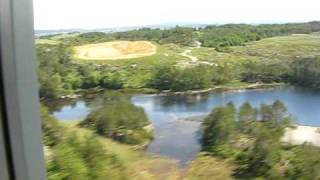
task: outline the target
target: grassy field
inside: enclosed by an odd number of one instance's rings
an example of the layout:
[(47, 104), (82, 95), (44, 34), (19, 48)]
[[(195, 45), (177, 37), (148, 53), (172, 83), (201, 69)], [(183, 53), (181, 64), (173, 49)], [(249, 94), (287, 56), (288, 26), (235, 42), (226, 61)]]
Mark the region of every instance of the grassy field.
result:
[(156, 53), (156, 46), (151, 43), (152, 42), (144, 41), (113, 41), (111, 42), (100, 43), (94, 44), (90, 44), (79, 46), (74, 47), (74, 56), (76, 59), (91, 60), (110, 60), (129, 59), (150, 56)]
[(310, 35), (295, 35), (279, 37), (269, 38), (254, 42), (247, 43), (245, 46), (240, 46), (230, 47), (229, 52), (219, 52), (212, 48), (195, 48), (185, 47), (174, 44), (170, 44), (160, 45), (154, 42), (151, 42), (157, 46), (157, 52), (150, 56), (128, 59), (123, 59), (117, 61), (105, 60), (107, 61), (95, 60), (90, 60), (90, 61), (78, 59), (74, 59), (75, 62), (85, 64), (89, 63), (107, 65), (111, 71), (116, 71), (122, 74), (127, 79), (125, 88), (143, 88), (153, 72), (154, 68), (162, 64), (177, 65), (186, 62), (191, 62), (190, 58), (180, 55), (188, 49), (191, 50), (190, 55), (197, 57), (199, 62), (205, 62), (212, 63), (224, 66), (226, 64), (236, 67), (241, 66), (243, 62), (252, 61), (275, 62), (273, 63), (290, 61), (300, 57), (311, 56), (320, 56), (320, 36), (316, 34), (312, 34)]
[[(242, 67), (242, 64), (249, 61), (278, 63), (291, 61), (297, 58), (309, 56), (320, 56), (320, 38), (319, 34), (312, 34), (306, 35), (296, 34), (296, 35), (268, 38), (258, 41), (248, 43), (243, 46), (236, 46), (228, 48), (226, 52), (219, 52), (212, 48), (206, 48), (202, 47), (198, 48), (187, 47), (175, 44), (159, 44), (155, 42), (142, 41), (148, 44), (152, 44), (156, 50), (153, 54), (146, 56), (133, 58), (131, 55), (141, 50), (138, 48), (134, 50), (130, 50), (129, 45), (116, 48), (123, 49), (115, 54), (122, 54), (123, 59), (113, 60), (100, 60), (90, 57), (89, 60), (71, 56), (74, 63), (98, 67), (103, 65), (104, 73), (108, 72), (113, 73), (117, 73), (122, 79), (124, 83), (123, 88), (128, 89), (139, 89), (144, 88), (151, 78), (156, 67), (160, 66), (164, 64), (168, 65), (184, 67), (190, 65), (199, 64), (210, 65), (214, 64), (224, 66), (229, 64), (231, 68), (236, 67)], [(69, 36), (75, 36), (72, 34), (65, 37), (61, 35), (51, 37), (47, 39), (36, 40), (38, 44), (43, 43), (53, 44), (68, 41)], [(98, 55), (107, 55), (103, 52), (105, 46), (112, 47), (112, 41), (95, 44), (88, 44), (79, 47), (89, 50), (87, 49), (94, 48), (97, 44), (100, 49)], [(190, 58), (182, 55), (188, 50), (188, 55), (196, 57), (197, 61), (193, 63), (188, 63), (191, 62)], [(84, 52), (84, 55), (92, 55), (92, 54)]]
[[(229, 63), (236, 64), (248, 59), (248, 57), (231, 53), (223, 52), (219, 52), (217, 51), (213, 48), (194, 48), (191, 53), (194, 57), (195, 56), (199, 58), (199, 61), (204, 61), (219, 64)], [(251, 58), (250, 56), (249, 58)]]
[[(310, 56), (320, 56), (320, 37), (319, 33), (314, 33), (312, 34), (296, 34), (288, 36), (283, 36), (263, 39), (263, 40), (246, 43), (244, 46), (238, 46), (230, 47), (230, 52), (219, 52), (212, 48), (192, 48), (190, 55), (197, 57), (201, 61), (205, 61), (217, 63), (223, 63), (227, 62), (232, 63), (236, 63), (250, 59), (253, 60), (290, 60), (301, 57)], [(139, 64), (143, 65), (163, 63), (175, 63), (183, 61), (188, 61), (189, 59), (181, 55), (182, 52), (188, 48), (173, 44), (160, 45), (154, 42), (140, 41), (128, 43), (128, 41), (116, 41), (94, 44), (89, 44), (76, 47), (74, 59), (79, 63), (85, 63), (88, 59), (90, 63), (115, 65), (119, 66), (126, 65)], [(48, 39), (37, 39), (35, 43), (42, 44), (56, 44), (71, 36), (76, 36), (73, 34), (69, 35), (59, 35), (51, 37)], [(121, 61), (102, 61), (105, 60), (110, 60), (112, 59), (121, 59)]]
[(247, 57), (253, 57), (262, 59), (277, 60), (292, 60), (296, 58), (310, 56), (320, 56), (320, 36), (315, 34), (308, 35), (302, 34), (297, 34), (295, 35), (279, 37), (269, 38), (254, 42), (248, 43), (244, 46), (232, 47), (231, 49), (233, 55)]
[(35, 42), (37, 44), (48, 44), (53, 45), (61, 43), (60, 42), (55, 40), (47, 39), (36, 39)]
[(227, 160), (226, 160), (200, 153), (197, 158), (193, 161), (189, 168), (186, 172), (183, 179), (188, 180), (205, 180), (209, 179), (214, 180), (227, 180), (234, 179), (232, 176), (235, 165)]
[[(251, 60), (276, 61), (291, 60), (301, 57), (312, 56), (320, 56), (320, 38), (319, 34), (316, 33), (312, 34), (298, 34), (287, 36), (268, 38), (258, 41), (248, 43), (243, 46), (230, 47), (230, 52), (219, 52), (212, 48), (191, 48), (191, 52), (190, 55), (197, 57), (201, 61), (211, 62), (219, 64), (228, 63), (232, 63), (236, 64), (244, 61)], [(170, 44), (160, 45), (154, 42), (142, 41), (138, 41), (129, 43), (128, 41), (115, 41), (95, 44), (91, 44), (75, 47), (75, 54), (73, 58), (77, 63), (84, 63), (107, 64), (112, 66), (123, 67), (134, 65), (134, 66), (139, 65), (143, 67), (158, 65), (162, 63), (176, 64), (182, 62), (189, 61), (189, 59), (181, 55), (189, 47), (184, 47), (174, 44)], [(44, 43), (51, 44), (56, 44), (63, 41), (64, 36), (53, 36), (49, 39), (37, 39), (36, 42), (40, 44)], [(121, 59), (121, 61), (110, 61), (113, 59)]]
[(258, 41), (248, 43), (244, 46), (240, 46), (230, 47), (230, 52), (218, 52), (213, 48), (194, 48), (191, 53), (196, 56), (201, 60), (208, 61), (213, 61), (217, 62), (226, 61), (233, 61), (237, 59), (241, 60), (249, 58), (253, 59), (257, 59), (265, 58), (277, 60), (288, 60), (293, 59), (298, 57), (309, 56), (320, 56), (320, 36), (316, 34), (306, 35), (308, 34), (295, 34), (295, 35), (279, 37), (268, 38)]

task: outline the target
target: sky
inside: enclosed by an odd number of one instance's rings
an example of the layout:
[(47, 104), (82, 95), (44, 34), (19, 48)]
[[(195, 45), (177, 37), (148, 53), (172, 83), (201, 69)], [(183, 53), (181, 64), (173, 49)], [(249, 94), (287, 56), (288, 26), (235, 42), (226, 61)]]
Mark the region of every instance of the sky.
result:
[(154, 25), (166, 23), (177, 24), (186, 24), (190, 23), (209, 24), (242, 23), (260, 24), (265, 23), (302, 22), (320, 20), (320, 0), (34, 0), (34, 17), (35, 29), (47, 30), (66, 29), (78, 28), (85, 29), (120, 27)]

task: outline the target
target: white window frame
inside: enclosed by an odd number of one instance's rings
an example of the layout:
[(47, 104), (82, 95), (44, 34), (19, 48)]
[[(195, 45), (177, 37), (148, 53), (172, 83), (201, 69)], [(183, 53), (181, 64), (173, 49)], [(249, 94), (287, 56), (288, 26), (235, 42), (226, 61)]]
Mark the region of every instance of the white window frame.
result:
[(33, 15), (33, 5), (32, 0), (0, 0), (0, 94), (0, 172), (0, 180), (7, 180), (11, 179), (18, 180), (41, 180), (46, 179), (44, 159), (39, 110), (38, 84), (36, 74), (36, 68), (34, 44)]

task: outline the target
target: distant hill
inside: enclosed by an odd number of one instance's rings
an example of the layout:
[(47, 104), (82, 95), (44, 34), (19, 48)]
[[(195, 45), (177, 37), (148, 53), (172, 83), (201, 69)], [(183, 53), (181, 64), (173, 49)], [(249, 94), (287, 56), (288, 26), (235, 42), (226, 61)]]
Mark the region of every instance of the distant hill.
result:
[(35, 36), (38, 37), (51, 35), (62, 34), (73, 33), (77, 32), (81, 33), (92, 32), (103, 32), (107, 33), (118, 32), (122, 32), (144, 28), (159, 29), (170, 29), (176, 27), (178, 24), (178, 26), (189, 27), (197, 28), (202, 27), (206, 27), (208, 24), (187, 23), (186, 23), (162, 23), (164, 24), (159, 24), (143, 26), (137, 26), (119, 27), (107, 28), (87, 29), (68, 29), (48, 30), (35, 30)]

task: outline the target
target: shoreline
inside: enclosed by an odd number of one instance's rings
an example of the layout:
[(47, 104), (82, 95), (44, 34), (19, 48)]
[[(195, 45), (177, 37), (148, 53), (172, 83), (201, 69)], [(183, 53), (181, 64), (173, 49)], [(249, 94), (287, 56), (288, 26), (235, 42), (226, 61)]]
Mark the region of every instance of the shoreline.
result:
[(300, 145), (305, 143), (309, 143), (313, 145), (314, 146), (320, 147), (320, 127), (318, 126), (311, 126), (299, 125), (295, 125), (295, 128), (293, 129), (286, 129), (286, 131), (284, 135), (281, 140), (282, 142), (287, 143), (293, 145)]
[[(282, 138), (281, 137), (281, 142), (292, 145), (301, 145), (305, 143), (308, 143), (313, 145), (314, 146), (320, 147), (320, 126), (312, 126), (296, 124), (293, 124), (294, 128), (287, 128)], [(181, 120), (193, 122), (197, 122), (202, 123), (204, 119), (207, 115), (198, 115), (200, 116), (195, 116), (179, 119)]]
[[(159, 93), (148, 91), (152, 94), (143, 94), (143, 91), (121, 90), (119, 91), (130, 93), (137, 95), (141, 94), (149, 96), (159, 96), (182, 95), (195, 95), (204, 93), (217, 92), (232, 92), (242, 90), (259, 90), (270, 89), (279, 87), (284, 86), (290, 86), (283, 83), (273, 83), (269, 84), (259, 83), (254, 83), (256, 84), (251, 84), (243, 86), (233, 87), (227, 87), (219, 86), (212, 88), (202, 90), (198, 90), (178, 92), (168, 92), (170, 91), (158, 92)], [(310, 143), (316, 146), (320, 146), (320, 126), (309, 126), (298, 124), (294, 124), (295, 129), (287, 129), (284, 135), (281, 140), (285, 143), (288, 143), (293, 145), (302, 144), (305, 142)], [(75, 100), (81, 98), (93, 98), (104, 91), (103, 89), (92, 89), (90, 90), (82, 91), (81, 95), (72, 96), (71, 100)], [(180, 120), (197, 122), (202, 123), (203, 119), (208, 115), (204, 114), (205, 115), (194, 116), (183, 118)], [(56, 100), (60, 101), (68, 100), (70, 98), (64, 98)]]
[(245, 90), (262, 89), (267, 89), (277, 87), (284, 86), (287, 84), (281, 83), (253, 83), (255, 84), (251, 84), (243, 86), (235, 87), (231, 87), (219, 86), (202, 90), (195, 90), (176, 92), (170, 92), (174, 95), (195, 94), (207, 93), (212, 92), (218, 91), (223, 92), (235, 91), (240, 90)]
[[(115, 90), (123, 93), (140, 94), (148, 95), (153, 96), (158, 96), (181, 95), (194, 95), (207, 93), (214, 92), (229, 92), (241, 90), (248, 90), (269, 89), (284, 86), (290, 86), (290, 85), (283, 83), (254, 83), (252, 84), (247, 84), (249, 85), (231, 87), (225, 86), (218, 86), (205, 89), (195, 90), (177, 91), (165, 90), (161, 91), (154, 89), (145, 88), (137, 89), (121, 89)], [(97, 96), (99, 94), (109, 90), (110, 89), (101, 88), (95, 87), (97, 88), (85, 89), (75, 90), (73, 93), (61, 95), (61, 96), (53, 99), (49, 99), (44, 97), (40, 98), (40, 101), (46, 101), (51, 102), (49, 101), (70, 100), (75, 100), (79, 98), (93, 98)]]
[[(149, 92), (140, 91), (136, 91), (137, 94), (141, 94), (151, 96), (161, 96), (180, 95), (194, 95), (207, 93), (214, 92), (230, 92), (242, 90), (260, 90), (270, 89), (278, 87), (286, 86), (290, 86), (290, 85), (283, 83), (253, 83), (255, 84), (251, 84), (243, 86), (236, 87), (218, 86), (206, 89), (195, 90), (179, 91), (174, 91), (166, 90), (153, 92), (147, 93)], [(121, 91), (124, 92), (131, 92), (129, 91)]]
[[(273, 83), (269, 84), (261, 83), (254, 83), (256, 84), (251, 84), (243, 86), (233, 87), (227, 87), (219, 86), (202, 90), (198, 90), (177, 92), (166, 91), (158, 92), (153, 92), (149, 90), (150, 94), (142, 94), (146, 92), (144, 90), (140, 91), (141, 89), (137, 91), (125, 89), (126, 90), (119, 90), (122, 92), (132, 93), (137, 95), (141, 94), (149, 96), (159, 96), (182, 95), (194, 95), (213, 92), (230, 92), (242, 90), (259, 90), (270, 89), (283, 86), (290, 86), (283, 83)], [(299, 144), (303, 144), (304, 142), (311, 143), (316, 146), (320, 146), (320, 127), (314, 126), (310, 126), (295, 124), (294, 123), (295, 129), (287, 129), (282, 139), (283, 143), (289, 143), (293, 145)], [(79, 98), (93, 98), (104, 91), (104, 89), (100, 89), (96, 88), (90, 90), (82, 91), (80, 96), (78, 95), (72, 96), (71, 100), (75, 100)], [(194, 116), (183, 118), (181, 119), (187, 121), (202, 122), (207, 115), (208, 114), (203, 114), (205, 115)], [(70, 99), (68, 98), (63, 98), (61, 99), (56, 99), (62, 101)]]

